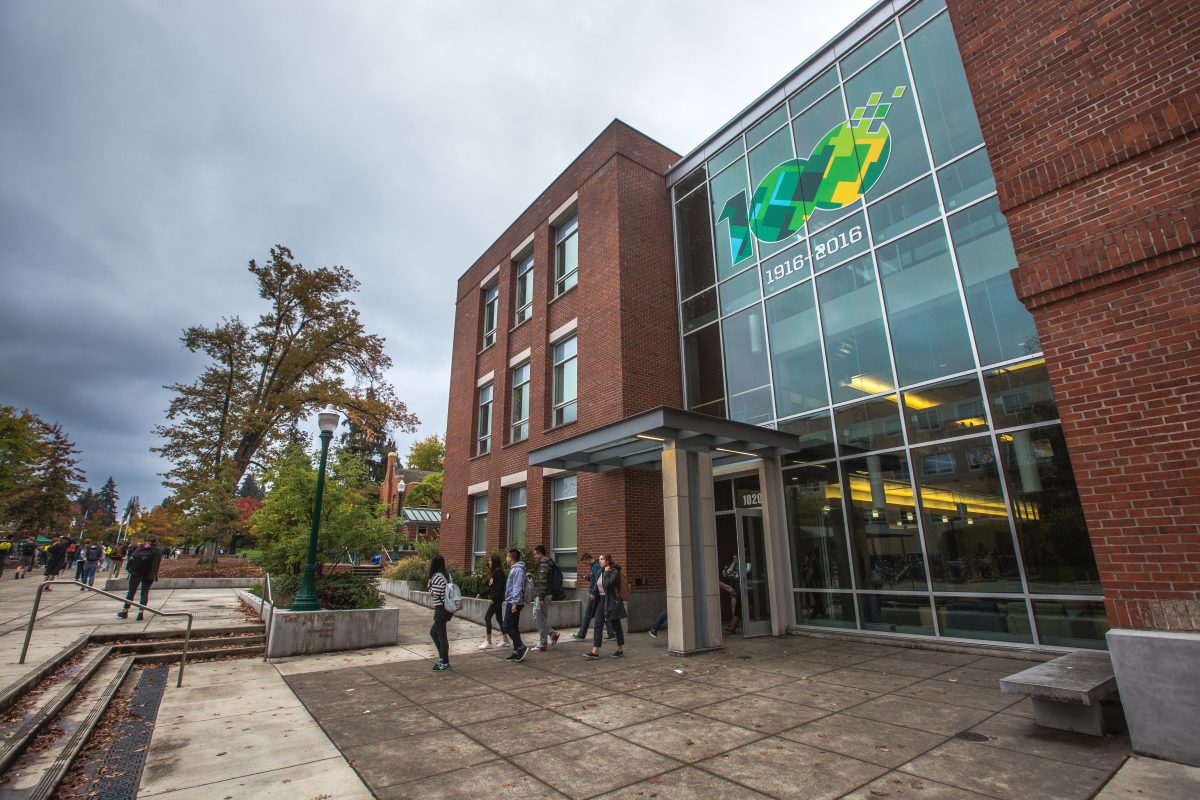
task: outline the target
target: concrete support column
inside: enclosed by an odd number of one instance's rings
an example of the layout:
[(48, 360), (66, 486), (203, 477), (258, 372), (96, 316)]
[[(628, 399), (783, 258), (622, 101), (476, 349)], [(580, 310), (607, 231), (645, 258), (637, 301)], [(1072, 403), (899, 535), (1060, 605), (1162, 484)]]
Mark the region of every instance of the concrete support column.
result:
[(791, 588), (790, 549), (789, 545), (784, 487), (781, 468), (778, 458), (763, 458), (759, 464), (759, 477), (763, 516), (763, 524), (768, 558), (767, 569), (771, 614), (771, 629), (774, 636), (785, 635), (794, 623), (794, 605)]
[(711, 457), (707, 454), (681, 449), (672, 440), (663, 444), (662, 472), (668, 621), (667, 626), (669, 651), (673, 654), (685, 655), (722, 647), (718, 566)]

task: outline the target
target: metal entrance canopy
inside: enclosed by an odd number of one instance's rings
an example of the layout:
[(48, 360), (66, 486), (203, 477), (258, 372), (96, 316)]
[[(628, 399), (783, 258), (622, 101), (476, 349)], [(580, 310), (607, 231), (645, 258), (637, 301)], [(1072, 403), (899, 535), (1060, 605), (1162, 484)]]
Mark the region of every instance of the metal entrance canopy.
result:
[(649, 470), (661, 469), (662, 444), (669, 439), (682, 449), (708, 453), (712, 457), (714, 465), (751, 458), (771, 458), (799, 449), (799, 436), (761, 427), (668, 407), (658, 407), (529, 452), (529, 466), (587, 472), (604, 472), (627, 467)]

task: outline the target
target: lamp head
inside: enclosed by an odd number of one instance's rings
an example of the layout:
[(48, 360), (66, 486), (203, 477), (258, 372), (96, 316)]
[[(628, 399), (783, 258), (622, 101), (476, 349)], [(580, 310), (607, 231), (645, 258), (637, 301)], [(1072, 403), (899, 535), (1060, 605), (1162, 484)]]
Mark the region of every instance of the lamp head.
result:
[(332, 433), (336, 428), (340, 421), (340, 416), (338, 412), (331, 408), (327, 408), (318, 413), (318, 424), (321, 431)]

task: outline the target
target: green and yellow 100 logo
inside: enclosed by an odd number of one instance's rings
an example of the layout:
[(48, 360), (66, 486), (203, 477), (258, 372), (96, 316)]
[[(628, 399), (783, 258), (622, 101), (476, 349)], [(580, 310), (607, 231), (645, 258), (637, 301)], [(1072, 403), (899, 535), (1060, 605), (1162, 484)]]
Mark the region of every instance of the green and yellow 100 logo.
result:
[[(759, 182), (747, 206), (745, 191), (738, 192), (725, 203), (716, 223), (727, 222), (732, 262), (735, 266), (753, 255), (750, 233), (763, 242), (772, 243), (781, 241), (803, 229), (805, 222), (817, 210), (835, 210), (855, 202), (876, 183), (887, 164), (891, 149), (890, 132), (883, 120), (893, 104), (883, 101), (883, 92), (872, 92), (865, 105), (854, 109), (850, 119), (838, 124), (822, 138), (806, 159), (791, 159), (776, 166)], [(902, 98), (906, 87), (898, 85), (891, 93), (891, 100)]]

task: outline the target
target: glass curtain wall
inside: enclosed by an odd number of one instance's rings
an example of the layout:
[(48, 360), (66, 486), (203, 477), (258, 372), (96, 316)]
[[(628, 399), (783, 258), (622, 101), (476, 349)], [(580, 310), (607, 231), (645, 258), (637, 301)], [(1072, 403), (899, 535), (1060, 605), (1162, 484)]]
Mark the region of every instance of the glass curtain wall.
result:
[(774, 108), (769, 108), (704, 164), (676, 183), (673, 190), (686, 404), (691, 410), (797, 433), (803, 440), (785, 475), (797, 623), (1052, 646), (1103, 648), (1107, 627), (1096, 568), (1033, 319), (1016, 296), (1009, 273), (1017, 263), (949, 19), (942, 0), (923, 0), (906, 8)]

